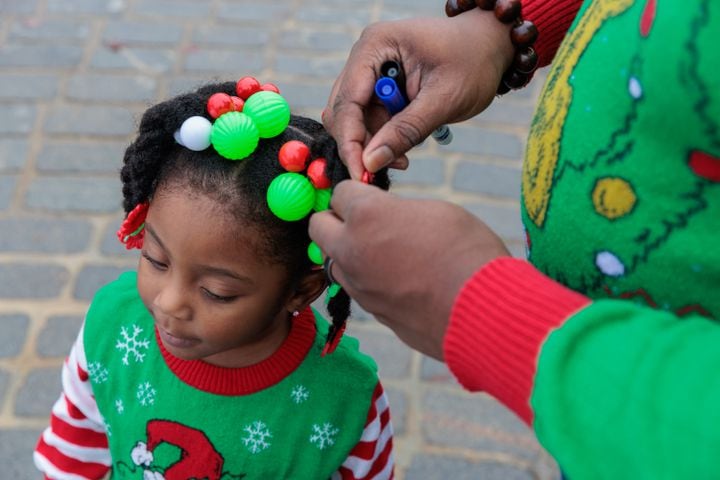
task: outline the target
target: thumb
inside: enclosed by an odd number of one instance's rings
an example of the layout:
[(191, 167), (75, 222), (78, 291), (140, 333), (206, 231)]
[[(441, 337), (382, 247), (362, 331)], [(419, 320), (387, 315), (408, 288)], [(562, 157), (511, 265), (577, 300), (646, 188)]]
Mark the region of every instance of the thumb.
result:
[(367, 170), (374, 172), (389, 165), (397, 159), (403, 157), (405, 153), (428, 137), (443, 121), (436, 121), (446, 116), (442, 102), (431, 101), (429, 95), (418, 95), (407, 107), (389, 119), (372, 137), (363, 151), (362, 161)]

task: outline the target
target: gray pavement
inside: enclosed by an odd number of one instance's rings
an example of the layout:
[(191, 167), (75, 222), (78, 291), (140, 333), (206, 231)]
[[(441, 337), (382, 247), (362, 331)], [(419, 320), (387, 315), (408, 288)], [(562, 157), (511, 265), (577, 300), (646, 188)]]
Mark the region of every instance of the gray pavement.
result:
[[(98, 287), (135, 265), (135, 254), (125, 252), (113, 237), (121, 219), (118, 171), (124, 149), (142, 111), (152, 103), (212, 79), (234, 80), (246, 74), (277, 83), (295, 111), (318, 119), (333, 81), (364, 24), (414, 15), (439, 16), (443, 11), (443, 0), (303, 0), (276, 2), (197, 0), (0, 0), (0, 349), (0, 479), (38, 479), (30, 455), (60, 387), (59, 370), (89, 302)], [(472, 479), (521, 480), (554, 478), (556, 469), (524, 424), (486, 395), (463, 392), (442, 364), (412, 352), (363, 311), (357, 309), (349, 329), (376, 359), (391, 401), (396, 432), (398, 479)], [(455, 142), (441, 149), (430, 140), (412, 152), (410, 170), (394, 177), (396, 193), (411, 197), (445, 198), (464, 206), (494, 227), (517, 255), (522, 255), (522, 231), (518, 216), (519, 172), (524, 142), (540, 82), (500, 100), (482, 116), (454, 127)]]

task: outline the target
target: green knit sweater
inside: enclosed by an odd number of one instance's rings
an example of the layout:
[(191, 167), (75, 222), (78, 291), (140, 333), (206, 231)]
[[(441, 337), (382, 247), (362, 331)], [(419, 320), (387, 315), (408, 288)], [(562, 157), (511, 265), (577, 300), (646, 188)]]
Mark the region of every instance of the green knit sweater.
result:
[(192, 478), (213, 480), (226, 479), (327, 479), (341, 465), (360, 438), (378, 381), (374, 361), (358, 352), (357, 341), (345, 337), (333, 355), (320, 357), (328, 322), (320, 318), (316, 321), (309, 309), (295, 319), (291, 333), (279, 352), (263, 362), (243, 369), (226, 369), (198, 361), (184, 361), (169, 354), (156, 337), (153, 320), (137, 294), (135, 273), (125, 273), (116, 281), (101, 289), (92, 303), (85, 323), (84, 342), (90, 379), (97, 404), (106, 424), (112, 459), (112, 478), (143, 478), (151, 472), (161, 472), (166, 480)]

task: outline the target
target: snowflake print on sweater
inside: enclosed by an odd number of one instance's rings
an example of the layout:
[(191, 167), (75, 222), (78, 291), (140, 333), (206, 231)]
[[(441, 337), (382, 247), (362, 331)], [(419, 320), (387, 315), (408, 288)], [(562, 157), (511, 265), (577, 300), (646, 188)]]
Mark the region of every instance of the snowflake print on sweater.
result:
[(309, 441), (321, 450), (323, 450), (335, 444), (335, 437), (341, 431), (329, 423), (325, 422), (322, 426), (315, 424), (313, 426), (313, 433), (310, 437)]
[(273, 436), (262, 421), (256, 421), (249, 425), (245, 426), (243, 430), (249, 435), (242, 438), (243, 442), (251, 453), (255, 454), (270, 447), (271, 444), (266, 440)]
[(125, 351), (121, 362), (125, 365), (129, 365), (129, 358), (131, 354), (136, 362), (143, 363), (146, 353), (143, 351), (149, 349), (149, 342), (147, 339), (143, 340), (138, 340), (138, 336), (144, 331), (139, 327), (133, 324), (132, 329), (132, 334), (130, 334), (125, 326), (122, 327), (120, 332), (122, 339), (117, 339), (116, 347), (118, 350)]

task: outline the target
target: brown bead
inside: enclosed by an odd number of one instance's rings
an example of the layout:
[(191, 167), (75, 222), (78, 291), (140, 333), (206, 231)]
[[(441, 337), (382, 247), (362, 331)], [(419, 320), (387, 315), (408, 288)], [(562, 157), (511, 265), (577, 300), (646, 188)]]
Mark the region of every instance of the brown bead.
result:
[(513, 23), (516, 19), (520, 17), (521, 11), (521, 4), (520, 0), (497, 0), (494, 10), (495, 15), (497, 19), (506, 24)]
[(503, 95), (507, 93), (511, 90), (505, 83), (504, 81), (501, 81), (499, 86), (498, 86), (496, 94), (499, 95)]
[(524, 87), (528, 83), (529, 79), (529, 74), (521, 73), (515, 70), (509, 70), (503, 77), (503, 83), (511, 89), (518, 89)]
[(496, 0), (475, 0), (475, 3), (477, 7), (483, 10), (490, 11), (494, 9), (495, 8)]
[(447, 0), (445, 7), (445, 12), (448, 17), (453, 17), (458, 15), (464, 12), (475, 8), (475, 4), (474, 0)]
[(536, 70), (539, 60), (536, 51), (531, 47), (526, 47), (517, 51), (514, 57), (513, 66), (519, 73), (530, 74)]
[(530, 20), (525, 20), (512, 28), (510, 34), (512, 43), (517, 46), (529, 46), (535, 43), (538, 36), (538, 31), (536, 26)]

